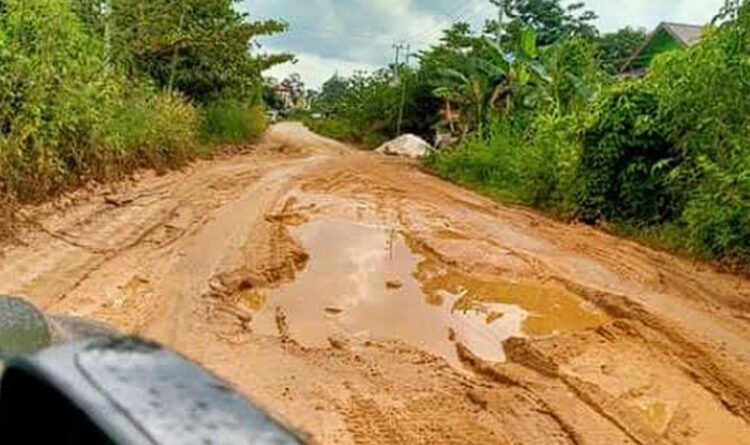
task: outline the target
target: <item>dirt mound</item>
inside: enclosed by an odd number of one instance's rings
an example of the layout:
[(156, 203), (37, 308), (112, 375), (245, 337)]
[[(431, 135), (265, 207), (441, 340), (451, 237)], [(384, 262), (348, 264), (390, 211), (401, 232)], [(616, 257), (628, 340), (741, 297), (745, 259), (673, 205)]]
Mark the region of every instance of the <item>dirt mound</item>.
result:
[(401, 156), (414, 159), (422, 158), (428, 154), (433, 148), (430, 144), (417, 136), (410, 134), (406, 134), (385, 143), (376, 149), (377, 153), (393, 156)]

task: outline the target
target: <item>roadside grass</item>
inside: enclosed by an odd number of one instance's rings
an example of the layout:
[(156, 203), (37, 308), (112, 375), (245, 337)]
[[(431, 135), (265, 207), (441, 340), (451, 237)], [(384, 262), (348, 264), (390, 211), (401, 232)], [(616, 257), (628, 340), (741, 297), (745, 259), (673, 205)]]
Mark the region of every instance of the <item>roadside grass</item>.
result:
[[(424, 161), (424, 167), (426, 171), (488, 198), (507, 205), (518, 206), (536, 211), (555, 220), (567, 223), (577, 220), (574, 209), (567, 204), (549, 205), (534, 204), (528, 200), (529, 194), (508, 178), (506, 169), (501, 160), (491, 154), (487, 147), (481, 149), (478, 145), (475, 149), (465, 147), (458, 150), (439, 153)], [(750, 276), (750, 265), (745, 257), (741, 255), (719, 257), (709, 252), (700, 251), (693, 246), (686, 225), (680, 222), (676, 222), (647, 226), (637, 226), (631, 223), (601, 221), (595, 226), (605, 232), (621, 238), (628, 239), (653, 249), (670, 253), (690, 261), (700, 261), (711, 265), (719, 270)]]
[(319, 119), (314, 119), (307, 113), (298, 113), (289, 117), (303, 123), (312, 131), (318, 134), (366, 149), (371, 150), (376, 148), (389, 140), (389, 137), (376, 131), (364, 130), (357, 128), (345, 119), (334, 117)]
[(19, 205), (42, 202), (93, 181), (101, 183), (118, 180), (138, 169), (152, 169), (161, 172), (180, 167), (199, 157), (209, 156), (226, 144), (252, 143), (262, 135), (267, 125), (263, 109), (259, 106), (247, 107), (236, 101), (220, 101), (200, 110), (180, 96), (163, 93), (156, 94), (143, 91), (137, 92), (112, 107), (101, 121), (89, 123), (90, 130), (69, 142), (73, 147), (46, 144), (31, 151), (19, 150), (16, 140), (0, 139), (0, 240), (13, 237), (14, 213)]
[[(180, 97), (163, 93), (153, 96), (130, 98), (116, 111), (110, 124), (105, 129), (104, 139), (106, 143), (99, 147), (91, 147), (95, 150), (109, 150), (119, 155), (110, 163), (103, 166), (106, 170), (116, 164), (121, 172), (129, 172), (136, 168), (153, 168), (161, 170), (182, 165), (194, 156), (198, 149), (198, 125), (200, 117), (196, 109)], [(105, 174), (98, 176), (98, 180), (119, 175)]]
[[(259, 97), (250, 88), (261, 85), (258, 76), (248, 71), (226, 83), (217, 82), (199, 96), (196, 88), (165, 86), (152, 72), (131, 64), (138, 48), (126, 39), (117, 42), (123, 51), (107, 51), (108, 42), (95, 23), (102, 18), (92, 11), (90, 15), (67, 0), (0, 0), (0, 236), (12, 228), (13, 211), (21, 204), (41, 202), (88, 183), (121, 179), (136, 169), (151, 168), (161, 171), (182, 166), (196, 157), (208, 154), (223, 143), (253, 141), (264, 131), (266, 124), (262, 108), (234, 100), (205, 103), (207, 97), (222, 97), (236, 91), (243, 97)], [(180, 70), (193, 81), (201, 80), (190, 76), (203, 75), (218, 67), (190, 66), (196, 71)], [(228, 4), (213, 5), (225, 16), (239, 19)], [(122, 60), (112, 60), (113, 53), (122, 56)], [(177, 67), (171, 64), (172, 74), (176, 74)]]
[[(749, 221), (739, 205), (731, 206), (710, 200), (701, 206), (692, 205), (686, 212), (662, 219), (603, 215), (592, 221), (586, 218), (584, 203), (601, 206), (602, 202), (617, 210), (651, 208), (627, 204), (628, 192), (638, 191), (635, 197), (650, 196), (640, 191), (645, 179), (630, 180), (637, 185), (618, 185), (616, 198), (606, 194), (601, 197), (596, 194), (620, 180), (631, 178), (626, 175), (603, 179), (592, 173), (609, 172), (602, 161), (590, 168), (584, 163), (583, 148), (575, 133), (564, 130), (569, 126), (564, 120), (537, 118), (532, 133), (511, 121), (492, 123), (485, 137), (471, 136), (453, 150), (436, 151), (424, 161), (426, 167), (442, 178), (459, 184), (488, 197), (505, 203), (530, 207), (556, 219), (567, 221), (577, 220), (594, 223), (606, 231), (660, 250), (669, 251), (685, 258), (713, 262), (725, 269), (747, 273), (750, 265), (750, 244), (745, 240), (750, 232), (743, 220)], [(652, 178), (659, 172), (651, 168), (645, 178)], [(599, 149), (595, 154), (608, 152)]]
[(313, 131), (324, 136), (339, 140), (344, 142), (361, 143), (364, 136), (349, 124), (345, 119), (335, 118), (330, 118), (317, 120), (310, 118), (303, 119), (303, 122)]

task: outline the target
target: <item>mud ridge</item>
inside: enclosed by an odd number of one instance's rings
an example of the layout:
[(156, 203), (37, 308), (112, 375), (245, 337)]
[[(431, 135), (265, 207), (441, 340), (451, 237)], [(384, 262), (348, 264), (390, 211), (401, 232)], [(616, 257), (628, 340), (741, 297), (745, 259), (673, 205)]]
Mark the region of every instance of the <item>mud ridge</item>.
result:
[(670, 323), (645, 310), (640, 304), (620, 295), (594, 290), (578, 284), (567, 282), (566, 284), (569, 289), (596, 305), (615, 318), (630, 322), (617, 324), (623, 333), (637, 337), (646, 344), (668, 351), (684, 363), (685, 371), (698, 383), (716, 396), (726, 408), (750, 423), (750, 384), (750, 376), (739, 375), (736, 367), (726, 362), (726, 360), (684, 334), (681, 328)]

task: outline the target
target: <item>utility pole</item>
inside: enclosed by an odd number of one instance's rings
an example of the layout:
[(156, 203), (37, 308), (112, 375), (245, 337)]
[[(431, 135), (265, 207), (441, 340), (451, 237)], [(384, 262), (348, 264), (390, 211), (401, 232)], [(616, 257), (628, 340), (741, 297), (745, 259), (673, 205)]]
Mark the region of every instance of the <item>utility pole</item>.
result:
[(395, 51), (394, 73), (396, 80), (398, 80), (399, 74), (400, 51), (403, 49), (403, 44), (394, 44), (392, 46)]
[(112, 63), (112, 41), (110, 17), (111, 17), (111, 9), (108, 0), (104, 0), (100, 5), (100, 15), (103, 21), (104, 27), (104, 40), (105, 62), (105, 69), (110, 70)]
[(167, 92), (172, 93), (174, 88), (174, 84), (176, 79), (177, 67), (179, 60), (179, 40), (182, 39), (183, 29), (185, 18), (188, 11), (188, 6), (183, 6), (180, 16), (179, 20), (178, 29), (178, 40), (174, 44), (170, 66), (170, 72), (168, 81)]
[(504, 18), (504, 5), (501, 4), (498, 9), (498, 23), (496, 33), (496, 42), (498, 46), (500, 46), (502, 42), (502, 30)]
[(395, 51), (395, 57), (394, 72), (395, 80), (398, 81), (400, 76), (401, 62), (402, 58), (401, 57), (402, 51), (406, 50), (406, 63), (408, 66), (410, 54), (409, 53), (410, 49), (410, 45), (402, 43), (392, 45)]
[[(404, 78), (402, 86), (402, 91), (399, 109), (399, 112), (397, 124), (397, 135), (400, 135), (402, 130), (404, 111), (406, 96), (406, 90), (408, 79)], [(407, 44), (405, 48), (406, 50), (406, 67), (408, 68), (409, 61), (410, 57), (411, 45)]]
[(496, 42), (499, 47), (502, 42), (502, 37), (503, 25), (505, 17), (505, 11), (509, 4), (509, 0), (490, 0), (490, 2), (498, 7), (498, 20), (496, 30)]

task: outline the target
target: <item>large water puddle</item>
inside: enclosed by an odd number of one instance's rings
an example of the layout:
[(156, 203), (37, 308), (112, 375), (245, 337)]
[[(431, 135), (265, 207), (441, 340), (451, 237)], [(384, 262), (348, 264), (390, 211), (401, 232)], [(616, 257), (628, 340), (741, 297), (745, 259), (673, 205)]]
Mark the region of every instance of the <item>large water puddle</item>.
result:
[(294, 282), (264, 293), (252, 292), (247, 295), (247, 305), (259, 312), (254, 325), (255, 332), (276, 335), (276, 307), (284, 311), (291, 337), (307, 347), (327, 347), (330, 339), (343, 335), (376, 340), (400, 340), (457, 364), (455, 342), (460, 342), (486, 361), (504, 361), (503, 341), (514, 336), (546, 335), (595, 327), (607, 321), (605, 316), (586, 306), (577, 296), (554, 286), (504, 282), (475, 277), (446, 266), (411, 248), (401, 234), (389, 228), (340, 221), (319, 220), (290, 229), (310, 255), (309, 265)]

